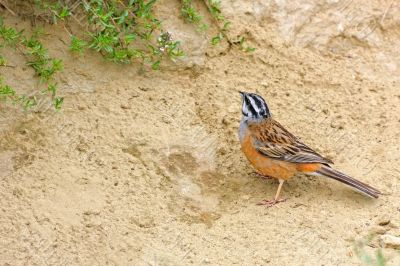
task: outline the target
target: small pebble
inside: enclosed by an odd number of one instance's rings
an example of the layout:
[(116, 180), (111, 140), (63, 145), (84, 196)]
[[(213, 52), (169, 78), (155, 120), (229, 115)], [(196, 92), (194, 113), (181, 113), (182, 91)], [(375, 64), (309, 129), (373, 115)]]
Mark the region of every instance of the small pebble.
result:
[(389, 224), (390, 223), (390, 219), (389, 217), (385, 215), (385, 216), (380, 217), (377, 221), (377, 224), (381, 226), (385, 226)]
[(119, 106), (123, 109), (130, 109), (132, 108), (128, 105), (126, 104), (122, 104)]

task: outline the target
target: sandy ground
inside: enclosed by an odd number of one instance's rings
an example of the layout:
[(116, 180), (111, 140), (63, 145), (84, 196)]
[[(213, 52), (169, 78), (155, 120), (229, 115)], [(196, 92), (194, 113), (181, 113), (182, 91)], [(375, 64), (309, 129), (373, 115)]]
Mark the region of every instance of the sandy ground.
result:
[[(72, 57), (66, 50), (67, 35), (61, 26), (47, 27), (45, 41), (52, 54), (63, 58), (65, 66), (59, 82), (65, 102), (62, 112), (42, 111), (24, 113), (0, 106), (0, 263), (6, 265), (273, 265), (361, 265), (362, 261), (354, 250), (357, 241), (364, 240), (363, 253), (373, 255), (382, 245), (382, 235), (400, 236), (400, 180), (398, 166), (400, 158), (400, 52), (400, 5), (395, 1), (319, 1), (223, 1), (223, 11), (232, 22), (231, 39), (243, 33), (257, 50), (249, 55), (226, 43), (216, 48), (209, 47), (190, 25), (172, 26), (172, 33), (186, 44), (188, 56), (179, 66), (168, 65), (162, 71), (141, 73), (133, 66), (117, 66), (103, 60), (93, 53)], [(265, 96), (276, 119), (318, 151), (335, 161), (335, 167), (380, 189), (385, 194), (377, 200), (369, 199), (341, 184), (324, 178), (298, 175), (284, 185), (283, 194), (289, 201), (268, 209), (254, 204), (263, 199), (272, 197), (277, 187), (277, 181), (263, 180), (255, 175), (240, 151), (237, 134), (241, 104), (237, 90), (254, 91)], [(27, 90), (36, 80), (29, 69), (22, 68), (23, 58), (13, 57), (13, 63), (21, 67), (0, 69), (13, 86)], [(164, 0), (158, 10), (168, 26), (180, 20), (168, 13), (178, 14), (178, 2)], [(400, 265), (400, 252), (390, 247), (382, 247), (389, 265)], [(30, 23), (3, 12), (7, 22), (21, 26)]]

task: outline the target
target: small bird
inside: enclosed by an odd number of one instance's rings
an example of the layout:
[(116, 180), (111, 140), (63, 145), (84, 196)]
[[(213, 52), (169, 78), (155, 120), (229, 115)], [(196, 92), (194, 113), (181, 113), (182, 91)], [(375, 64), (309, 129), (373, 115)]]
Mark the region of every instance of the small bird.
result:
[(331, 168), (330, 164), (334, 164), (331, 160), (322, 156), (302, 142), (271, 117), (271, 114), (265, 101), (261, 96), (254, 93), (240, 92), (242, 99), (242, 117), (239, 129), (239, 137), (242, 151), (258, 173), (266, 178), (275, 178), (279, 180), (279, 186), (274, 198), (271, 200), (264, 200), (257, 204), (269, 207), (286, 200), (279, 197), (284, 182), (297, 173), (302, 173), (314, 175), (322, 175), (337, 180), (354, 188), (374, 198), (378, 198), (381, 193), (376, 189), (343, 173)]

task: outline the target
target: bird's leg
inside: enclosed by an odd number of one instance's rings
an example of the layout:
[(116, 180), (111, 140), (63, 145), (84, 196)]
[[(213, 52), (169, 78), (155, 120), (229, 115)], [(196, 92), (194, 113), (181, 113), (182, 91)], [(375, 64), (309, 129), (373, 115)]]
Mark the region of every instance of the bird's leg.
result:
[(273, 177), (261, 174), (261, 173), (254, 171), (251, 173), (259, 177), (269, 180), (269, 179), (273, 179)]
[(279, 184), (278, 189), (275, 195), (274, 199), (270, 200), (264, 200), (258, 203), (257, 205), (265, 205), (267, 207), (271, 207), (278, 203), (286, 201), (286, 199), (279, 199), (279, 197), (284, 181), (283, 179), (279, 179)]

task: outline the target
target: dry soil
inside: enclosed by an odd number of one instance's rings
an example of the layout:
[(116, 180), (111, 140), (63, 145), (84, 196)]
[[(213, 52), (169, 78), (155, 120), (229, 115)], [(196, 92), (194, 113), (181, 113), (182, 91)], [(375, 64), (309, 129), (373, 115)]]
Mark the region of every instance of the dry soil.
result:
[[(400, 265), (400, 252), (381, 241), (383, 235), (400, 236), (400, 172), (398, 168), (400, 157), (400, 4), (396, 1), (264, 1), (222, 1), (222, 11), (233, 24), (229, 37), (232, 43), (244, 35), (256, 51), (249, 54), (225, 42), (214, 49), (193, 27), (179, 20), (179, 1), (163, 0), (158, 3), (157, 11), (174, 37), (182, 41), (188, 57), (177, 64), (169, 63), (159, 71), (140, 71), (137, 66), (113, 65), (90, 51), (81, 56), (71, 55), (67, 50), (69, 37), (62, 25), (46, 26), (44, 41), (51, 54), (64, 60), (65, 69), (60, 76), (59, 85), (65, 101), (61, 112), (45, 111), (22, 112), (0, 104), (0, 263), (6, 265), (314, 265), (361, 265), (363, 255), (374, 255), (381, 248), (389, 265)], [(384, 194), (376, 201), (355, 192), (344, 185), (321, 177), (296, 176), (284, 185), (283, 194), (289, 200), (271, 208), (256, 206), (257, 201), (272, 197), (277, 187), (277, 182), (256, 177), (240, 150), (237, 133), (241, 112), (241, 100), (237, 90), (256, 92), (265, 97), (275, 118), (306, 143), (335, 162), (335, 167), (380, 189)], [(23, 67), (24, 58), (11, 53), (6, 55), (16, 68), (0, 68), (10, 84), (28, 93), (37, 80), (30, 69)], [(32, 26), (30, 20), (1, 10), (6, 22), (19, 28)], [(358, 241), (362, 242), (360, 255), (355, 252)], [(203, 10), (202, 2), (194, 2)]]

